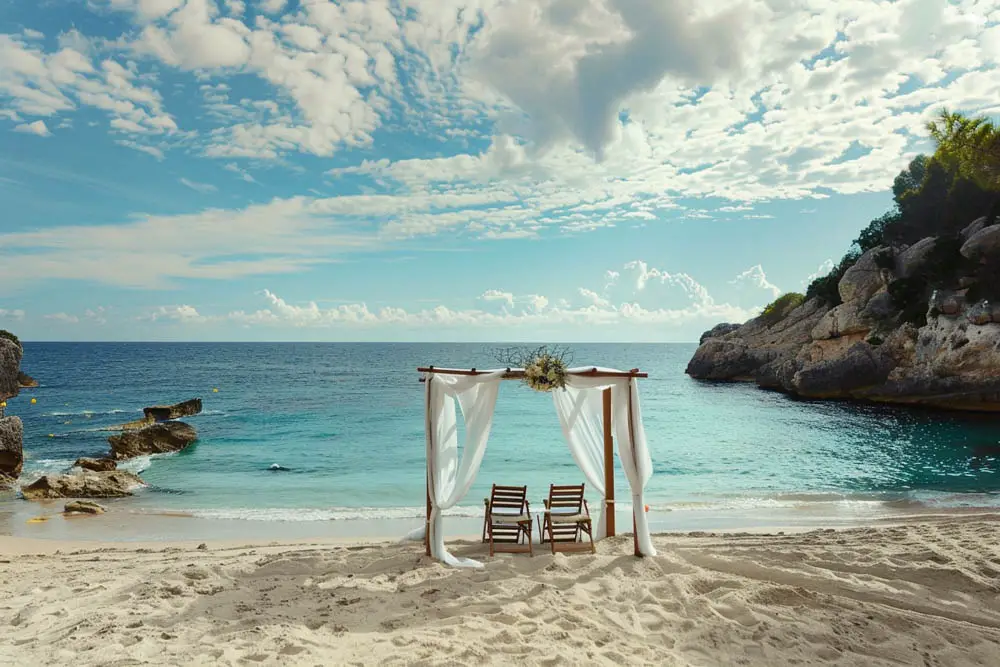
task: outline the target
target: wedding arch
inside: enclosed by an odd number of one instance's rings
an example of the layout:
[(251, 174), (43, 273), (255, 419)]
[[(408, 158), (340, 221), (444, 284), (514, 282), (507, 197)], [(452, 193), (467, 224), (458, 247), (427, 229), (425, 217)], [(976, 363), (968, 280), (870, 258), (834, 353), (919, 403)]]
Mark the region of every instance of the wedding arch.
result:
[[(614, 440), (618, 441), (618, 454), (631, 489), (635, 556), (652, 556), (656, 554), (650, 538), (642, 493), (653, 471), (642, 420), (637, 380), (649, 376), (637, 369), (626, 371), (597, 367), (579, 367), (565, 370), (559, 380), (560, 387), (551, 389), (558, 418), (573, 458), (584, 474), (590, 488), (602, 496), (595, 540), (615, 535)], [(456, 558), (445, 547), (441, 512), (458, 504), (469, 491), (479, 471), (488, 440), (501, 380), (526, 380), (525, 368), (511, 368), (488, 370), (440, 368), (429, 366), (417, 368), (425, 385), (425, 422), (427, 474), (426, 521), (422, 531), (427, 554), (452, 566), (483, 567), (476, 560)], [(466, 424), (464, 446), (459, 457), (456, 400)]]

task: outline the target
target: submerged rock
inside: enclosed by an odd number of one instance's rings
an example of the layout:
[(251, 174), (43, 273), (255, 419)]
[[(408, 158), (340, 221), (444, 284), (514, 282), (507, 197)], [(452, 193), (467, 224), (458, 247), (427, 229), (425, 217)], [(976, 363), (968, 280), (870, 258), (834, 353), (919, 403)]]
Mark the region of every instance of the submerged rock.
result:
[(143, 481), (136, 475), (128, 471), (115, 470), (106, 472), (85, 471), (66, 475), (45, 475), (29, 485), (21, 487), (21, 493), (26, 500), (61, 498), (98, 498), (131, 496), (135, 488), (143, 486)]
[(35, 388), (39, 387), (38, 381), (33, 378), (22, 371), (18, 371), (18, 382), (20, 388)]
[(111, 447), (112, 457), (117, 460), (122, 460), (144, 455), (173, 452), (181, 450), (185, 448), (197, 439), (197, 433), (194, 428), (184, 422), (166, 422), (154, 424), (140, 429), (126, 431), (119, 435), (109, 437), (108, 441)]
[(0, 488), (10, 487), (21, 473), (23, 461), (23, 425), (19, 417), (7, 417), (0, 419)]
[(74, 465), (85, 470), (100, 472), (115, 470), (117, 467), (115, 460), (108, 458), (87, 458), (83, 457), (76, 460)]
[(67, 514), (102, 514), (107, 510), (101, 504), (88, 501), (77, 500), (71, 501), (65, 504), (63, 512)]
[(174, 405), (154, 406), (146, 407), (143, 411), (146, 418), (152, 422), (158, 422), (175, 419), (198, 414), (202, 411), (202, 400), (199, 398), (194, 398)]

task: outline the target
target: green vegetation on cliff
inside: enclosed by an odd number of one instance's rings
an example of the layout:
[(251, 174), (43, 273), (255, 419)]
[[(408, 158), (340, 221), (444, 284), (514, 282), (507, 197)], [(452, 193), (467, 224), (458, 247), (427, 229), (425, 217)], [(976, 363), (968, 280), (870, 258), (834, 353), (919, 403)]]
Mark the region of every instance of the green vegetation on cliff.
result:
[(762, 312), (762, 317), (769, 320), (776, 322), (781, 320), (793, 310), (805, 302), (805, 296), (799, 293), (791, 292), (783, 295), (779, 297), (764, 308)]
[(21, 344), (17, 336), (10, 332), (9, 331), (0, 329), (0, 338), (4, 338), (13, 342), (21, 348)]
[[(943, 110), (937, 119), (928, 124), (928, 129), (937, 146), (933, 156), (918, 156), (895, 178), (892, 189), (895, 206), (892, 210), (872, 221), (859, 235), (848, 252), (828, 275), (816, 279), (808, 287), (806, 297), (819, 299), (832, 306), (841, 304), (838, 285), (845, 272), (853, 266), (862, 254), (877, 247), (897, 248), (914, 244), (927, 237), (937, 237), (919, 275), (895, 279), (889, 288), (894, 304), (904, 312), (904, 319), (919, 325), (923, 323), (928, 296), (934, 289), (953, 287), (959, 275), (967, 276), (972, 284), (970, 298), (1000, 298), (1000, 269), (968, 262), (959, 252), (962, 244), (960, 232), (974, 220), (986, 216), (985, 225), (997, 224), (1000, 213), (1000, 127), (984, 118), (971, 118)], [(893, 268), (894, 252), (888, 251), (875, 259), (880, 268)]]

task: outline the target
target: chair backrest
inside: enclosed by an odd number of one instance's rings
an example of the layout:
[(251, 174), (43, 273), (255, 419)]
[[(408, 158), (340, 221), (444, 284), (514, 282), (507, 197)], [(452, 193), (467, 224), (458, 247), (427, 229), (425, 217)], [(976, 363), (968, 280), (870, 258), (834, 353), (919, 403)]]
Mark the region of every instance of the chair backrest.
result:
[(516, 512), (521, 512), (524, 508), (527, 496), (527, 486), (501, 486), (493, 483), (490, 504), (492, 510), (500, 509), (503, 510), (512, 510)]
[(548, 509), (568, 513), (578, 513), (582, 511), (583, 507), (585, 484), (575, 485), (557, 485), (551, 484), (548, 502)]

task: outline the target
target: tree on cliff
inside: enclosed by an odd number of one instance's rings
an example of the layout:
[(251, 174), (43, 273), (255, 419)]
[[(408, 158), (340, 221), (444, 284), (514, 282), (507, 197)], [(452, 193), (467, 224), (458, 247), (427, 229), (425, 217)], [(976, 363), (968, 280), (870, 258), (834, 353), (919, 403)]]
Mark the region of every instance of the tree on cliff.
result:
[(961, 114), (942, 110), (937, 119), (928, 123), (927, 128), (937, 147), (934, 158), (962, 176), (974, 182), (983, 190), (1000, 191), (1000, 127), (984, 117), (970, 118)]
[[(848, 252), (829, 274), (813, 281), (806, 293), (807, 298), (817, 298), (833, 306), (840, 304), (840, 297), (837, 287), (841, 278), (863, 253), (877, 247), (909, 245), (929, 236), (952, 239), (973, 220), (986, 214), (995, 223), (1000, 212), (1000, 127), (985, 118), (970, 118), (961, 114), (942, 111), (937, 120), (928, 123), (928, 129), (936, 144), (934, 156), (919, 155), (894, 180), (892, 189), (895, 206), (892, 210), (872, 221), (859, 235)], [(957, 244), (954, 248), (957, 261)]]

